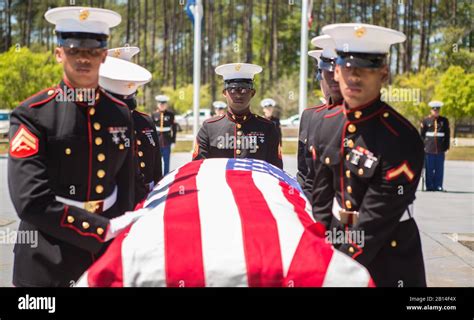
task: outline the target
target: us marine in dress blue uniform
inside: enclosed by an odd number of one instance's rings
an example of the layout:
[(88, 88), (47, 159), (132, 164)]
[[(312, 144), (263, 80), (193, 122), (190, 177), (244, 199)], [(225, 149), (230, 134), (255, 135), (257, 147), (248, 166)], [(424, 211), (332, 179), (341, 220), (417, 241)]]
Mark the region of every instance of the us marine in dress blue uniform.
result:
[(426, 286), (425, 274), (419, 232), (413, 216), (412, 207), (423, 164), (423, 144), (416, 128), (386, 103), (380, 100), (381, 83), (389, 76), (385, 58), (391, 44), (402, 42), (407, 38), (402, 32), (365, 24), (336, 24), (323, 27), (322, 31), (335, 40), (338, 57), (334, 77), (339, 83), (344, 100), (343, 104), (325, 112), (312, 142), (315, 152), (316, 172), (313, 187), (313, 213), (316, 219), (326, 225), (331, 235), (344, 234), (346, 239), (334, 245), (341, 251), (349, 255), (368, 268), (377, 286), (405, 287), (412, 286)]
[(278, 132), (273, 122), (250, 112), (250, 100), (255, 94), (253, 79), (254, 75), (261, 72), (262, 68), (256, 65), (240, 63), (221, 65), (216, 68), (216, 73), (224, 77), (224, 87), (223, 94), (227, 100), (228, 109), (226, 114), (206, 120), (198, 133), (192, 160), (211, 158), (252, 158), (266, 161), (280, 168), (283, 166)]
[(55, 53), (57, 60), (64, 64), (64, 77), (59, 85), (43, 90), (22, 102), (13, 112), (11, 118), (8, 176), (10, 195), (14, 206), (21, 220), (19, 232), (37, 233), (38, 241), (37, 246), (19, 243), (14, 246), (13, 285), (18, 286), (36, 287), (41, 286), (71, 286), (107, 247), (106, 243), (138, 218), (139, 214), (123, 214), (134, 207), (134, 185), (133, 128), (130, 111), (124, 103), (113, 97), (98, 86), (99, 66), (107, 57), (106, 48), (109, 28), (118, 25), (121, 19), (117, 13), (106, 9), (75, 7), (62, 7), (49, 10), (44, 16), (48, 21), (55, 24), (59, 43)]

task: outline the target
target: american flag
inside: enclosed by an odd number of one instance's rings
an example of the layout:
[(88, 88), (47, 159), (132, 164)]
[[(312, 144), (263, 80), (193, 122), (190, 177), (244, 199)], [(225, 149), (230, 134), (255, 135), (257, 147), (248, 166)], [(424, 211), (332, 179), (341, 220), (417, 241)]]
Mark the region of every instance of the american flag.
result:
[(369, 274), (364, 267), (346, 255), (335, 250), (324, 238), (324, 227), (313, 220), (309, 203), (295, 179), (276, 167), (263, 161), (250, 159), (207, 159), (188, 163), (165, 176), (155, 187), (144, 203), (144, 210), (150, 211), (116, 238), (107, 251), (79, 280), (77, 286), (103, 287), (167, 286), (172, 287), (225, 287), (248, 286), (252, 287), (345, 286), (374, 286)]

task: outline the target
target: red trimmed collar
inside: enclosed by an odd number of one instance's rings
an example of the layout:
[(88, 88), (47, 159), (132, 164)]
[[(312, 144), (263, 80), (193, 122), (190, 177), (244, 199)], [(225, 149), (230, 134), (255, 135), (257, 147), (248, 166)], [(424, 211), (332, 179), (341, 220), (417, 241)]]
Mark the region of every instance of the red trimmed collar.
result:
[(229, 107), (226, 113), (227, 118), (233, 122), (238, 123), (242, 123), (248, 121), (253, 115), (250, 111), (249, 107), (244, 114), (239, 115), (233, 114), (230, 108)]
[[(96, 106), (99, 102), (102, 94), (103, 94), (102, 90), (104, 90), (99, 86), (98, 85), (96, 89), (95, 87), (95, 99), (94, 104), (90, 104), (86, 101), (83, 102), (78, 100), (81, 98), (79, 97), (78, 96), (76, 101), (69, 101), (74, 103), (76, 103), (75, 104), (83, 107), (87, 107)], [(62, 94), (68, 96), (68, 92), (64, 92), (64, 89), (69, 90), (75, 90), (77, 89), (73, 87), (71, 83), (64, 78), (63, 78), (58, 86), (58, 90), (62, 91)], [(74, 96), (76, 98), (75, 93)]]
[(343, 102), (344, 109), (344, 113), (349, 121), (362, 121), (369, 117), (375, 113), (380, 111), (384, 104), (380, 99), (380, 95), (377, 98), (372, 100), (365, 104), (352, 109), (348, 107), (346, 101)]

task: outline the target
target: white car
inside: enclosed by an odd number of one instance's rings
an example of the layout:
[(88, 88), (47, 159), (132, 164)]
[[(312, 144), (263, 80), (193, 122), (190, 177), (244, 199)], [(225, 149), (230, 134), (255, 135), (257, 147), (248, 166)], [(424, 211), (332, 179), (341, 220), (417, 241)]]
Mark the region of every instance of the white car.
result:
[(8, 136), (8, 134), (10, 126), (10, 110), (0, 110), (0, 138), (3, 138)]
[(280, 125), (283, 127), (298, 127), (299, 125), (300, 118), (299, 114), (295, 114), (297, 115), (290, 116), (290, 117), (286, 119), (280, 120)]
[[(175, 118), (175, 122), (177, 123), (178, 131), (187, 130), (191, 129), (193, 126), (193, 112), (192, 110), (188, 110), (185, 114), (181, 115), (177, 115)], [(202, 125), (205, 120), (211, 117), (211, 110), (209, 109), (200, 109), (199, 120), (199, 125)]]

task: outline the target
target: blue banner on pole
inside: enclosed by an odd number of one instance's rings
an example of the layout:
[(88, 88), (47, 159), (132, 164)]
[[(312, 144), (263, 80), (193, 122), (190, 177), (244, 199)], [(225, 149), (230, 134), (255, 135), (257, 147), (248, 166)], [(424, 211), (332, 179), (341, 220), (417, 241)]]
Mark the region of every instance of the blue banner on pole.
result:
[(186, 6), (185, 7), (185, 11), (188, 16), (194, 25), (194, 14), (196, 7), (196, 1), (194, 0), (187, 0)]

